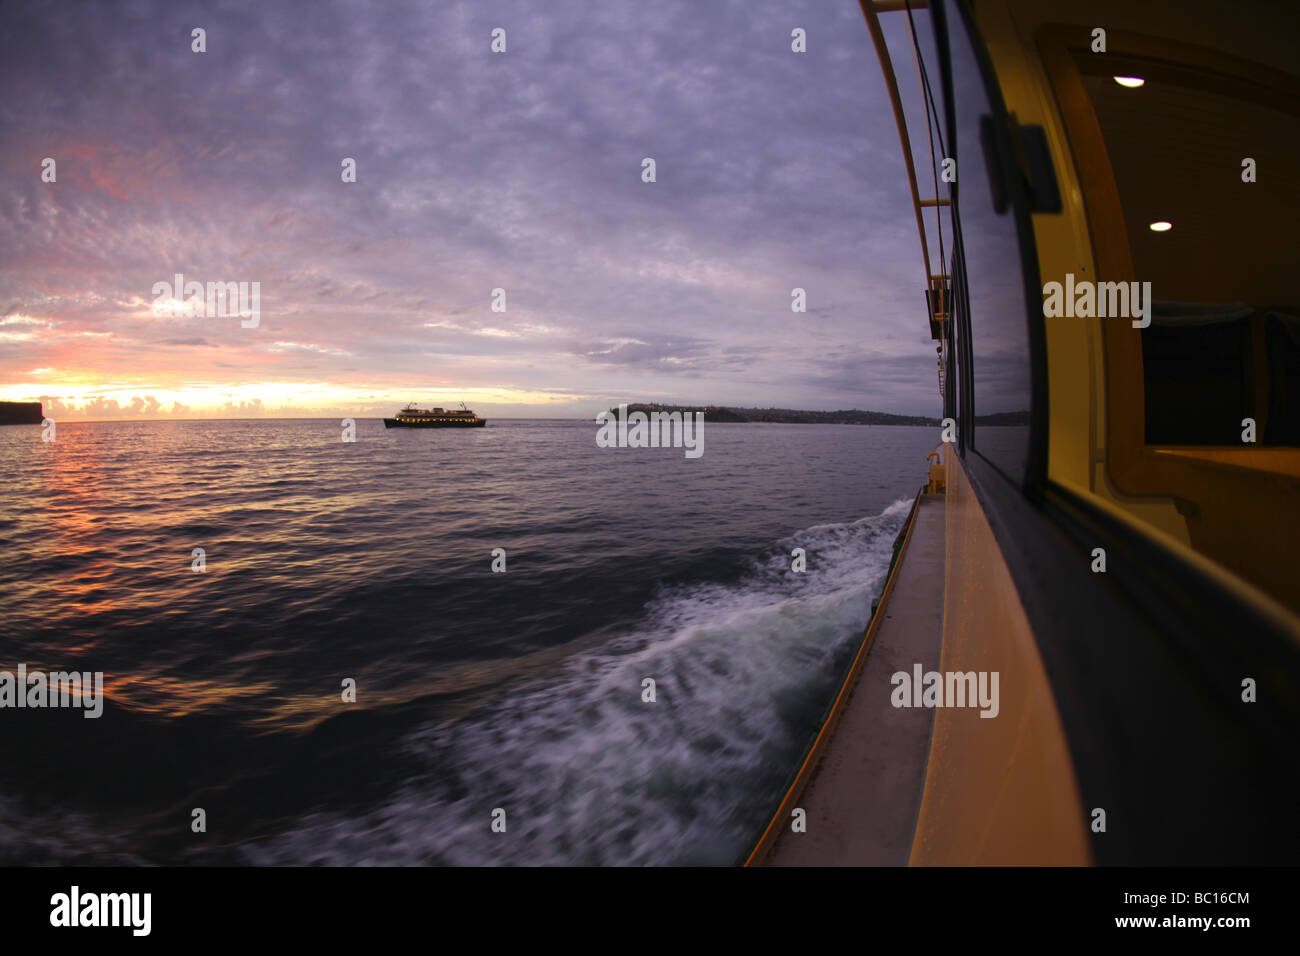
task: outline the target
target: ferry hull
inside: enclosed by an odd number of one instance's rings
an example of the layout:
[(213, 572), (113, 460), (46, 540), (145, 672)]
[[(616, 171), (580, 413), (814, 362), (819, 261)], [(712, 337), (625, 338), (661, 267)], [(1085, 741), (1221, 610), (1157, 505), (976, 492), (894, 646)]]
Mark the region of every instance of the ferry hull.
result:
[(442, 419), (404, 420), (392, 418), (384, 418), (385, 428), (462, 428), (483, 427), (487, 422), (483, 419), (478, 418), (470, 419)]

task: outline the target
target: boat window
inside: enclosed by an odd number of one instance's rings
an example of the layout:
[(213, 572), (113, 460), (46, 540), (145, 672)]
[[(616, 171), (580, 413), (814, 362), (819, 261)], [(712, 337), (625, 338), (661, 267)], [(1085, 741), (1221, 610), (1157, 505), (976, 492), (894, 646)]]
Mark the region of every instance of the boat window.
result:
[(964, 261), (955, 271), (957, 282), (954, 295), (959, 330), (969, 329), (969, 373), (973, 394), (973, 407), (964, 411), (975, 451), (1019, 484), (1026, 475), (1030, 445), (1031, 381), (1030, 319), (1014, 210), (995, 212), (988, 165), (981, 137), (981, 120), (995, 115), (965, 21), (954, 5), (948, 19), (953, 76), (957, 174), (954, 190), (959, 218), (960, 246)]
[[(1300, 266), (1292, 213), (1300, 207), (1300, 180), (1291, 173), (1300, 147), (1300, 89), (1291, 48), (1250, 18), (1233, 18), (1210, 40), (1171, 22), (1168, 36), (1128, 30), (1116, 20), (1105, 58), (1090, 52), (1088, 30), (1071, 25), (1047, 25), (1037, 33), (1068, 135), (1087, 214), (1099, 281), (1142, 288), (1150, 313), (1099, 318), (1104, 399), (1095, 487), (1112, 501), (1289, 606), (1300, 611), (1292, 552), (1300, 516), (1300, 299), (1292, 281)], [(1140, 86), (1121, 86), (1115, 76), (1143, 78)]]
[(1300, 209), (1300, 179), (1292, 174), (1300, 140), (1300, 104), (1280, 102), (1246, 78), (1226, 81), (1219, 71), (1186, 63), (1145, 65), (1146, 81), (1139, 89), (1124, 89), (1107, 76), (1089, 72), (1082, 79), (1096, 114), (1115, 179), (1137, 280), (1151, 283), (1156, 305), (1152, 325), (1141, 333), (1147, 444), (1242, 446), (1242, 419), (1256, 421), (1259, 445), (1296, 445), (1299, 428), (1300, 381), (1296, 378), (1294, 329), (1300, 320), (1300, 298), (1294, 283), (1297, 265), (1294, 221), (1285, 212)]

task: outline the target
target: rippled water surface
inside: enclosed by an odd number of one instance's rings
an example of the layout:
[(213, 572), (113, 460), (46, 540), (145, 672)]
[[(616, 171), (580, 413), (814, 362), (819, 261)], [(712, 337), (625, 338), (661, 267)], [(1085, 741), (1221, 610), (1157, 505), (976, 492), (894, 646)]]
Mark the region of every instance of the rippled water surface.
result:
[[(936, 439), (932, 428), (707, 424), (704, 456), (688, 460), (680, 449), (599, 449), (593, 422), (495, 420), (482, 430), (385, 430), (379, 421), (358, 421), (356, 443), (342, 442), (337, 421), (60, 423), (55, 443), (42, 443), (38, 426), (0, 428), (0, 669), (103, 671), (108, 705), (97, 721), (72, 710), (0, 709), (0, 862), (301, 863), (734, 863), (757, 834), (817, 722), (883, 582), (892, 544)], [(807, 550), (807, 573), (790, 572), (790, 551)], [(492, 809), (506, 809), (507, 833), (490, 832)], [(191, 833), (192, 809), (206, 810), (207, 833)], [(506, 549), (506, 573), (492, 573), (494, 548)], [(356, 703), (340, 700), (344, 679), (356, 680)], [(642, 701), (644, 679), (656, 681), (656, 702)], [(203, 548), (206, 571), (194, 572), (194, 549)]]

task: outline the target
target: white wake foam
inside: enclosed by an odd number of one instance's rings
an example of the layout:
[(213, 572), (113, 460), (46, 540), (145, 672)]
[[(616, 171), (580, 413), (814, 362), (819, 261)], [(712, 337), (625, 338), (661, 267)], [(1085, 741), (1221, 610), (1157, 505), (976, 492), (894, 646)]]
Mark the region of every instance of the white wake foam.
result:
[[(456, 723), (424, 726), (401, 742), (428, 767), (377, 808), (361, 816), (318, 814), (268, 841), (244, 849), (250, 862), (303, 864), (731, 864), (745, 852), (770, 813), (870, 615), (871, 603), (883, 585), (894, 540), (910, 504), (900, 500), (880, 514), (846, 524), (814, 526), (788, 538), (738, 582), (673, 588), (662, 592), (625, 636), (569, 660), (555, 677), (518, 687)], [(808, 572), (792, 574), (789, 552), (797, 546), (807, 550)], [(494, 808), (506, 810), (506, 833), (493, 833), (490, 827)], [(642, 702), (642, 680), (655, 679), (657, 702)]]

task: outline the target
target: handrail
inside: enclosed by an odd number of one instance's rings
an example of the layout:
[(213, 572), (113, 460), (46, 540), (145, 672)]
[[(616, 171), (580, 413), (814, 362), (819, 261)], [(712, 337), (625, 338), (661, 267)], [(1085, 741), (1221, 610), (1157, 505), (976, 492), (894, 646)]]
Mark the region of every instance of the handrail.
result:
[[(859, 0), (879, 60), (895, 119), (904, 160), (922, 254), (931, 318), (939, 322), (948, 321), (950, 310), (948, 287), (949, 277), (946, 272), (932, 273), (924, 208), (935, 208), (941, 268), (946, 268), (943, 251), (942, 207), (951, 207), (951, 199), (938, 196), (939, 187), (938, 178), (934, 175), (935, 157), (934, 141), (930, 119), (930, 104), (922, 71), (921, 56), (911, 16), (911, 10), (929, 8), (928, 0)], [(936, 196), (924, 199), (920, 195), (913, 153), (896, 74), (879, 19), (880, 12), (908, 11), (908, 30), (911, 37), (929, 140), (930, 162)], [(941, 345), (938, 374), (940, 396), (944, 395), (945, 355)], [(937, 336), (946, 344), (948, 337), (941, 332)]]
[(865, 18), (876, 50), (890, 99), (900, 139), (925, 267), (925, 275), (931, 275), (930, 260), (920, 196), (915, 172), (913, 154), (897, 81), (890, 54), (880, 25), (877, 9), (888, 11), (906, 9), (906, 4), (901, 0), (897, 3), (880, 5), (872, 0), (858, 0)]

